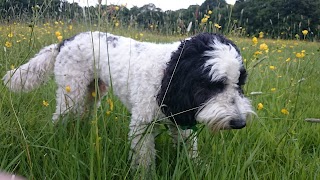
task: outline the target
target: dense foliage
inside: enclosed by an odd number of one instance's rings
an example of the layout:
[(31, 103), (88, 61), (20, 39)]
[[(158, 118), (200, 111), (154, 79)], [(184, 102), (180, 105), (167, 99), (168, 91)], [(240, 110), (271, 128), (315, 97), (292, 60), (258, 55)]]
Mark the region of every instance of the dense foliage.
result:
[(274, 38), (295, 39), (304, 37), (301, 33), (302, 30), (308, 30), (309, 34), (309, 39), (319, 39), (320, 31), (320, 0), (237, 0), (234, 6), (227, 4), (225, 0), (206, 0), (200, 5), (192, 5), (185, 9), (180, 9), (176, 11), (164, 11), (152, 4), (147, 4), (141, 7), (135, 6), (129, 9), (125, 6), (112, 5), (108, 6), (104, 5), (87, 7), (82, 8), (76, 3), (71, 3), (61, 0), (0, 0), (0, 13), (1, 19), (9, 22), (17, 19), (21, 19), (25, 22), (31, 22), (36, 16), (38, 23), (39, 20), (48, 21), (48, 19), (59, 20), (63, 20), (66, 22), (88, 20), (95, 22), (102, 19), (108, 22), (113, 26), (129, 27), (153, 31), (165, 34), (183, 34), (187, 33), (188, 26), (192, 21), (192, 27), (189, 33), (195, 33), (202, 31), (232, 33), (242, 35), (256, 35), (260, 32), (264, 32), (264, 35)]

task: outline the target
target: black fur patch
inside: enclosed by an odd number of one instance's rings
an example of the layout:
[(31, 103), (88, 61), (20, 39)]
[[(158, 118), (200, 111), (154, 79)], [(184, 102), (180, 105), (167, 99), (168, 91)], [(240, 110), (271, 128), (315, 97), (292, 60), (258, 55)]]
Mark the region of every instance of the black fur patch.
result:
[[(204, 68), (205, 62), (212, 57), (203, 56), (205, 51), (214, 51), (214, 48), (210, 45), (214, 43), (214, 38), (224, 44), (231, 44), (237, 51), (240, 55), (239, 49), (229, 40), (220, 35), (216, 34), (203, 33), (193, 37), (189, 40), (182, 41), (177, 51), (173, 52), (171, 56), (171, 60), (169, 61), (162, 80), (161, 88), (158, 94), (157, 99), (159, 105), (163, 113), (173, 121), (175, 121), (179, 126), (190, 127), (196, 125), (195, 116), (200, 105), (204, 103), (216, 94), (221, 92), (224, 90), (225, 86), (226, 77), (214, 82), (211, 81), (209, 74), (210, 68)], [(243, 77), (240, 77), (243, 84)]]
[(61, 48), (65, 45), (66, 42), (70, 42), (73, 41), (78, 34), (76, 35), (75, 35), (67, 39), (65, 39), (60, 43), (58, 45), (58, 50), (60, 53)]
[(108, 42), (106, 43), (111, 43), (114, 48), (115, 48), (117, 44), (118, 38), (113, 36), (107, 36), (106, 41)]

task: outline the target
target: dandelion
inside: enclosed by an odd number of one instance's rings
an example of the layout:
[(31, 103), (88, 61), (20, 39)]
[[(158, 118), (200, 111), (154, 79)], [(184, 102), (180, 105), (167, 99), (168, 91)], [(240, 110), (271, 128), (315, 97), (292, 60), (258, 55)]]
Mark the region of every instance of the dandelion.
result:
[(282, 108), (284, 109), (281, 109), (281, 113), (285, 115), (288, 115), (289, 113), (289, 112), (286, 108)]
[(271, 69), (269, 70), (275, 70), (276, 68), (276, 67), (272, 65), (268, 67)]
[(71, 92), (71, 88), (68, 84), (65, 88), (65, 89), (67, 93)]
[(263, 104), (262, 103), (258, 103), (257, 108), (258, 110), (262, 110), (263, 108)]
[(258, 39), (255, 37), (254, 38), (253, 36), (252, 41), (255, 46), (258, 42)]
[(6, 41), (5, 46), (5, 47), (9, 48), (12, 47), (12, 43), (8, 41)]
[(265, 50), (267, 53), (268, 49), (268, 45), (264, 43), (260, 44), (260, 48), (259, 46), (260, 50)]
[(50, 105), (49, 104), (47, 101), (43, 100), (42, 104), (44, 104), (42, 105), (46, 107)]

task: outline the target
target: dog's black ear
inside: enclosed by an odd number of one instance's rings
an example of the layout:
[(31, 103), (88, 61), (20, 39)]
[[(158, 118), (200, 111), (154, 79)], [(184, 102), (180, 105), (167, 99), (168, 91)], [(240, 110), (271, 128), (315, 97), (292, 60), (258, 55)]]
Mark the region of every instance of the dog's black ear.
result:
[(181, 43), (177, 51), (173, 52), (171, 58), (165, 71), (160, 90), (157, 97), (157, 101), (163, 112), (167, 117), (169, 117), (179, 125), (184, 126), (192, 126), (196, 124), (195, 116), (199, 107), (215, 93), (221, 91), (224, 87), (223, 79), (221, 82), (210, 82), (209, 69), (205, 68), (204, 64), (210, 57), (203, 56), (205, 51), (213, 50), (212, 43), (215, 35), (209, 34), (202, 34), (182, 42)]

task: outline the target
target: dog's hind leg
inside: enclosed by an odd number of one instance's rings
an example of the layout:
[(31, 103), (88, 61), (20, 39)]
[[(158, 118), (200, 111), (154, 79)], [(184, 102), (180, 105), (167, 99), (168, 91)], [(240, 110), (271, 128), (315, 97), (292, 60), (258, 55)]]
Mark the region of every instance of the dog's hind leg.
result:
[(70, 111), (76, 114), (77, 115), (82, 115), (85, 109), (85, 107), (88, 95), (88, 87), (92, 81), (93, 80), (93, 76), (87, 75), (91, 73), (79, 73), (75, 75), (74, 76), (70, 74), (66, 74), (62, 77), (56, 77), (56, 81), (58, 85), (58, 87), (56, 97), (56, 111), (53, 115), (53, 121), (56, 121), (61, 116), (69, 112)]

